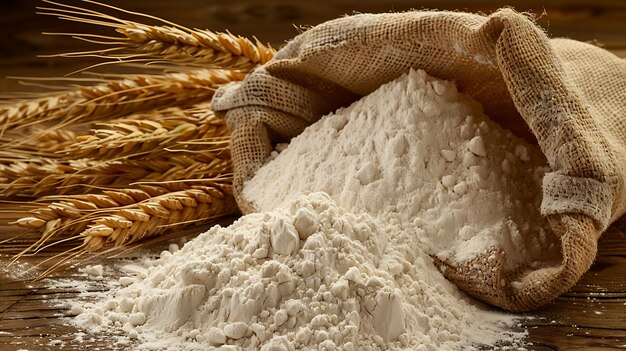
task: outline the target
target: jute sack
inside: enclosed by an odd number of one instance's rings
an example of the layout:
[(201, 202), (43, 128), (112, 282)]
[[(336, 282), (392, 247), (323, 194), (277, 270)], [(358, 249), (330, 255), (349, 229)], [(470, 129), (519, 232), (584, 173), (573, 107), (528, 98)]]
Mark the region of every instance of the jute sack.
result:
[(242, 186), (264, 162), (272, 149), (272, 143), (287, 141), (325, 114), (347, 105), (406, 72), (410, 67), (422, 69), (435, 77), (456, 81), (458, 88), (480, 102), (487, 114), (503, 126), (524, 137), (536, 140), (547, 159), (552, 171), (544, 176), (541, 212), (547, 219), (553, 233), (560, 238), (562, 257), (555, 258), (557, 263), (547, 268), (535, 269), (530, 264), (511, 269), (503, 268), (505, 251), (488, 252), (461, 266), (438, 261), (446, 277), (472, 296), (511, 311), (531, 310), (552, 300), (570, 288), (592, 264), (597, 250), (597, 240), (608, 225), (625, 212), (626, 140), (626, 62), (606, 51), (588, 44), (566, 39), (551, 39), (527, 17), (510, 9), (502, 9), (489, 16), (451, 12), (413, 12), (389, 14), (364, 14), (341, 18), (317, 26), (292, 39), (270, 62), (251, 73), (243, 82), (227, 85), (217, 92), (213, 101), (214, 109), (223, 112), (232, 134), (232, 152), (235, 169), (235, 185), (238, 203), (245, 214), (255, 210), (241, 195)]

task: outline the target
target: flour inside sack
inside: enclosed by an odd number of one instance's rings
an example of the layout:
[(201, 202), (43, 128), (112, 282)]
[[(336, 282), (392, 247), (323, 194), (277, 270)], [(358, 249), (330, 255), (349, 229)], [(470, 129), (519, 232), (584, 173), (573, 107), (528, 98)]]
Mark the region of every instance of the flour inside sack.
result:
[(510, 269), (529, 262), (536, 266), (546, 256), (559, 258), (559, 242), (543, 229), (548, 227), (539, 213), (542, 177), (548, 169), (545, 160), (538, 147), (527, 143), (487, 118), (478, 103), (458, 92), (453, 83), (429, 77), (425, 72), (413, 70), (349, 106), (324, 117), (291, 141), (284, 151), (275, 154), (244, 186), (243, 197), (263, 212), (288, 203), (301, 194), (319, 191), (326, 192), (342, 207), (355, 212), (366, 212), (377, 217), (387, 224), (394, 224), (417, 235), (428, 253), (453, 264), (470, 260), (494, 247), (505, 252), (505, 268)]

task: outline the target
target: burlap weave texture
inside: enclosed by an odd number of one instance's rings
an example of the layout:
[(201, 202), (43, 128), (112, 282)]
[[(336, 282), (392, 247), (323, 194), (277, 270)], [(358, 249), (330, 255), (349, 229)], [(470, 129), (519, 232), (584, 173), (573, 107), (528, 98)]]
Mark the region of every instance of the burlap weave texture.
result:
[[(590, 266), (595, 257), (597, 240), (606, 227), (625, 212), (626, 194), (623, 188), (626, 172), (626, 62), (604, 50), (588, 44), (566, 39), (550, 39), (529, 17), (503, 8), (489, 16), (452, 12), (412, 12), (389, 14), (364, 14), (340, 18), (317, 26), (296, 37), (277, 53), (274, 59), (253, 72), (242, 82), (232, 83), (217, 91), (212, 107), (224, 114), (232, 135), (232, 152), (235, 169), (235, 189), (238, 202), (244, 214), (255, 210), (241, 195), (241, 187), (265, 161), (274, 143), (287, 141), (323, 115), (347, 105), (413, 68), (424, 70), (432, 76), (455, 81), (459, 89), (481, 103), (487, 115), (506, 128), (525, 138), (536, 140), (547, 159), (552, 171), (544, 177), (541, 211), (548, 218), (552, 231), (561, 239), (562, 257), (559, 265), (535, 270), (528, 266), (521, 266), (514, 270), (505, 270), (502, 265), (504, 252), (489, 252), (464, 265), (439, 262), (445, 275), (471, 296), (512, 311), (530, 310), (550, 301), (571, 287)], [(488, 260), (494, 253), (498, 259)]]

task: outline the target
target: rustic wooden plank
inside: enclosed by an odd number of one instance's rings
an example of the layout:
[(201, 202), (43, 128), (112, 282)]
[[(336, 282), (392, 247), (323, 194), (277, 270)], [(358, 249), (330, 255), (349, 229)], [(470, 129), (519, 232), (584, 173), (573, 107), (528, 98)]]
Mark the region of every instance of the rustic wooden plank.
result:
[(561, 326), (556, 325), (552, 326), (530, 327), (528, 330), (529, 335), (527, 339), (532, 341), (533, 345), (528, 347), (529, 350), (578, 350), (582, 351), (593, 350), (605, 350), (622, 348), (626, 343), (626, 332), (619, 330), (611, 330), (592, 328), (580, 328), (568, 326)]
[(20, 321), (26, 319), (46, 319), (51, 318), (55, 319), (66, 315), (58, 310), (60, 309), (50, 306), (47, 308), (39, 308), (31, 310), (27, 309), (24, 309), (22, 305), (19, 305), (23, 308), (12, 309), (8, 312), (2, 313), (2, 321), (16, 320)]
[[(9, 313), (21, 312), (44, 311), (54, 310), (54, 311), (58, 312), (62, 311), (62, 314), (67, 314), (70, 304), (77, 301), (86, 299), (77, 292), (72, 293), (67, 293), (60, 295), (46, 295), (48, 298), (36, 299), (29, 299), (34, 295), (29, 295), (19, 300), (19, 303), (11, 307), (9, 312), (2, 314), (2, 318), (9, 318)], [(103, 290), (105, 293), (107, 290)]]
[[(46, 335), (57, 335), (58, 337), (73, 338), (73, 334), (81, 332), (75, 327), (60, 318), (50, 318), (42, 325), (38, 325), (35, 323), (25, 326), (17, 321), (10, 321), (13, 323), (9, 323), (6, 321), (1, 321), (0, 328), (0, 336), (4, 335), (9, 336), (26, 338), (24, 337), (34, 337)], [(3, 328), (3, 323), (7, 326)]]
[(620, 256), (626, 256), (626, 218), (623, 217), (615, 222), (600, 238), (598, 245), (598, 255), (605, 256), (613, 255)]
[(25, 298), (25, 294), (29, 293), (28, 292), (24, 292), (24, 294), (7, 297), (0, 299), (0, 316), (3, 316), (4, 312), (7, 311), (13, 307), (19, 302)]
[[(620, 256), (609, 255), (608, 257), (600, 256), (597, 261), (598, 267), (594, 267), (589, 274), (588, 283), (583, 279), (571, 292), (558, 300), (553, 304), (536, 313), (542, 319), (534, 319), (524, 323), (529, 327), (529, 340), (535, 343), (529, 350), (557, 350), (563, 345), (581, 349), (588, 348), (607, 347), (620, 344), (624, 336), (624, 300), (619, 293), (607, 293), (612, 286), (611, 275), (625, 272), (624, 259)], [(36, 282), (17, 282), (16, 287), (32, 284), (40, 288), (24, 299), (20, 301), (0, 324), (0, 330), (9, 331), (14, 335), (29, 341), (29, 345), (40, 345), (33, 350), (46, 349), (50, 340), (66, 338), (67, 334), (56, 334), (50, 331), (60, 323), (58, 316), (66, 315), (68, 310), (54, 306), (45, 305), (46, 299), (40, 297), (58, 294), (72, 300), (77, 294), (71, 292), (71, 288), (44, 288), (46, 281)], [(623, 236), (621, 229), (626, 219), (621, 219), (602, 239), (599, 245), (609, 245)], [(56, 274), (63, 279), (69, 278), (83, 280), (87, 278), (74, 270), (66, 270)], [(72, 347), (69, 343), (63, 349), (78, 350), (86, 346), (79, 343)], [(33, 317), (28, 319), (22, 318), (18, 319), (20, 311), (26, 311), (23, 317)], [(61, 329), (72, 335), (77, 331), (68, 329)], [(598, 279), (591, 276), (594, 272), (598, 273)], [(94, 345), (107, 345), (101, 342), (95, 342)], [(589, 301), (588, 297), (602, 297)], [(600, 311), (604, 315), (597, 315), (594, 311)], [(622, 329), (606, 329), (608, 326)], [(37, 335), (47, 333), (43, 338)], [(577, 329), (571, 325), (577, 325)]]
[(601, 294), (620, 293), (624, 293), (626, 285), (626, 270), (623, 268), (626, 267), (626, 256), (608, 256), (602, 255), (597, 257), (595, 263), (591, 268), (570, 291), (575, 292), (585, 292)]
[(73, 327), (61, 324), (56, 324), (52, 326), (42, 327), (35, 326), (31, 328), (18, 330), (14, 332), (9, 337), (8, 333), (0, 331), (0, 343), (3, 347), (2, 350), (12, 350), (27, 349), (31, 351), (58, 349), (67, 350), (133, 350), (132, 345), (116, 345), (114, 338), (110, 335), (79, 332)]
[(573, 300), (565, 298), (559, 298), (556, 302), (548, 305), (537, 310), (533, 314), (540, 316), (546, 320), (533, 320), (526, 322), (527, 325), (532, 326), (536, 323), (542, 323), (539, 325), (546, 325), (544, 321), (563, 326), (572, 326), (588, 328), (596, 328), (619, 329), (626, 330), (626, 306), (622, 303), (614, 303), (592, 299), (588, 300), (584, 299), (579, 299)]
[(0, 330), (5, 331), (11, 331), (24, 329), (28, 329), (36, 327), (43, 327), (50, 326), (57, 322), (58, 322), (58, 317), (51, 317), (49, 318), (34, 318), (12, 319), (0, 319)]
[(115, 340), (100, 338), (89, 335), (85, 335), (85, 341), (77, 341), (70, 338), (66, 338), (62, 335), (47, 335), (43, 337), (37, 337), (19, 338), (15, 339), (11, 338), (4, 338), (0, 337), (0, 345), (7, 345), (2, 351), (17, 351), (25, 349), (31, 351), (48, 351), (53, 350), (74, 351), (97, 350), (109, 351), (113, 350), (122, 351), (135, 349), (130, 345), (115, 344)]
[(10, 298), (16, 296), (23, 296), (29, 293), (32, 289), (17, 289), (5, 290), (3, 285), (2, 290), (0, 290), (0, 299)]

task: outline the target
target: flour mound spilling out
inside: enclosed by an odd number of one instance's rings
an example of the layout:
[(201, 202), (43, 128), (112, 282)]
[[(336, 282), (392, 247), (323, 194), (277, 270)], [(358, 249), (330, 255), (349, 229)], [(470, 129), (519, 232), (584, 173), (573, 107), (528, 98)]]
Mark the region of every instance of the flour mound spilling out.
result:
[(140, 339), (140, 348), (178, 350), (221, 349), (228, 350), (446, 350), (473, 349), (473, 345), (515, 340), (520, 334), (505, 331), (514, 320), (509, 316), (489, 311), (463, 295), (437, 271), (430, 257), (421, 250), (419, 240), (412, 233), (400, 231), (367, 214), (353, 214), (342, 209), (326, 193), (314, 193), (298, 198), (283, 208), (245, 216), (227, 228), (214, 227), (172, 254), (164, 252), (161, 258), (130, 269), (138, 274), (135, 278), (125, 278), (127, 286), (118, 290), (111, 299), (88, 306), (76, 319), (76, 323), (93, 331), (118, 326), (132, 338)]
[[(319, 191), (327, 192), (341, 207), (356, 213), (365, 212), (418, 236), (425, 252), (453, 265), (463, 263), (490, 252), (503, 252), (505, 269), (531, 268), (559, 263), (560, 254), (558, 240), (544, 230), (548, 226), (540, 214), (542, 177), (548, 169), (543, 156), (538, 148), (525, 142), (487, 118), (478, 103), (457, 91), (454, 84), (427, 76), (424, 71), (413, 71), (387, 84), (348, 107), (326, 116), (291, 141), (288, 147), (279, 153), (275, 152), (268, 161), (244, 187), (243, 196), (261, 211), (267, 211), (288, 203), (301, 194)], [(546, 262), (545, 257), (553, 257), (555, 262)]]
[(429, 77), (422, 71), (412, 71), (344, 109), (320, 119), (273, 157), (244, 188), (244, 196), (258, 206), (262, 212), (245, 216), (227, 228), (215, 227), (187, 244), (180, 250), (164, 251), (159, 259), (142, 261), (125, 269), (133, 275), (119, 279), (119, 287), (108, 300), (83, 305), (74, 323), (94, 331), (117, 327), (144, 349), (193, 350), (201, 349), (281, 351), (303, 350), (471, 350), (478, 345), (515, 344), (524, 333), (511, 332), (514, 317), (492, 311), (464, 295), (437, 270), (432, 257), (454, 263), (466, 261), (495, 247), (509, 253), (506, 264), (512, 266), (537, 258), (543, 249), (554, 247), (545, 231), (539, 212), (541, 178), (546, 170), (540, 152), (488, 120), (474, 101), (458, 93), (453, 84)]

